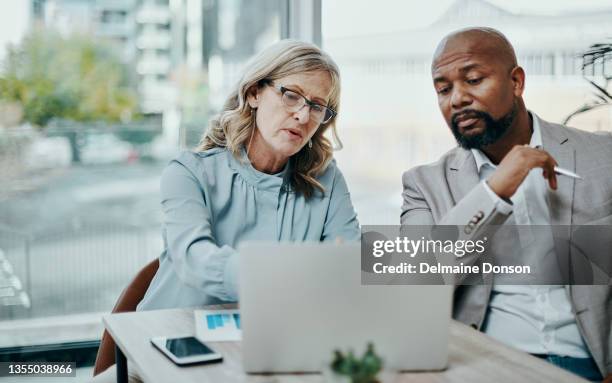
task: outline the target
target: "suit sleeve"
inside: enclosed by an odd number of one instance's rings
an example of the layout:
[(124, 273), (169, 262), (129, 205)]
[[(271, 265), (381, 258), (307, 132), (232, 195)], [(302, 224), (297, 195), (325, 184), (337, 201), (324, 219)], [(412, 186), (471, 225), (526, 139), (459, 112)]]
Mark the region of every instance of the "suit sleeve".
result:
[[(417, 170), (413, 169), (403, 174), (403, 202), (400, 222), (403, 227), (411, 227), (422, 226), (426, 236), (430, 238), (434, 236), (431, 232), (431, 225), (457, 226), (456, 236), (448, 239), (464, 241), (468, 240), (475, 241), (487, 236), (492, 236), (501, 224), (505, 222), (512, 212), (511, 202), (502, 200), (489, 188), (485, 180), (479, 183), (449, 210), (442, 216), (437, 219), (433, 215), (431, 207), (427, 197), (427, 192), (423, 192), (423, 182), (418, 182)], [(437, 261), (444, 265), (455, 265), (459, 263), (470, 264), (476, 262), (477, 257), (474, 253), (466, 255), (460, 258), (448, 253), (440, 253), (435, 255)], [(447, 275), (443, 277), (447, 283), (460, 283), (464, 276), (455, 276)]]

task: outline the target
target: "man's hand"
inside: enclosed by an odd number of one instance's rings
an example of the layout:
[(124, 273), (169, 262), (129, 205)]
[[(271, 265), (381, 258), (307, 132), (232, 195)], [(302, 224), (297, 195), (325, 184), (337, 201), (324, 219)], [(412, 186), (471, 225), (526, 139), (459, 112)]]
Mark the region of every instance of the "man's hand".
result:
[(516, 145), (508, 153), (502, 160), (495, 171), (487, 181), (490, 188), (499, 196), (503, 198), (508, 199), (513, 196), (518, 188), (527, 176), (530, 170), (537, 168), (542, 168), (544, 178), (548, 179), (550, 187), (555, 190), (557, 189), (557, 181), (554, 167), (558, 164), (553, 157), (544, 150), (532, 148), (528, 146), (520, 146)]

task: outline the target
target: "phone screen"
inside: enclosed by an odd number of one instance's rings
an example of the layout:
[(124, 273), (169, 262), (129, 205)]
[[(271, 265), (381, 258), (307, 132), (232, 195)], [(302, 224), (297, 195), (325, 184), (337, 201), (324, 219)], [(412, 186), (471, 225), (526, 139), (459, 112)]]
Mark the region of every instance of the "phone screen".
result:
[(186, 337), (182, 338), (167, 339), (165, 343), (165, 347), (174, 355), (179, 358), (189, 357), (191, 356), (212, 354), (215, 352), (213, 351), (194, 337)]

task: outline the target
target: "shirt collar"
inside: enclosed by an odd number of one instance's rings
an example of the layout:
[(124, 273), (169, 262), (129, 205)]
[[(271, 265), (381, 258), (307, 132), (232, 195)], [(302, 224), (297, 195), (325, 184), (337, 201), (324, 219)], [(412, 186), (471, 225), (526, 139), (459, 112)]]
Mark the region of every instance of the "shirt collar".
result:
[[(528, 111), (532, 118), (532, 129), (533, 129), (529, 145), (531, 147), (542, 147), (542, 141), (540, 123), (539, 118), (534, 112)], [(474, 157), (479, 174), (483, 166), (487, 165), (494, 168), (496, 167), (485, 154), (481, 150), (477, 149), (470, 149)]]
[(272, 191), (276, 192), (280, 191), (282, 187), (290, 182), (289, 177), (291, 174), (291, 160), (287, 162), (284, 168), (279, 173), (273, 174), (269, 174), (261, 172), (254, 168), (251, 163), (244, 147), (242, 147), (240, 151), (240, 158), (236, 158), (228, 149), (228, 154), (230, 163), (230, 167), (240, 174), (248, 183), (260, 190)]

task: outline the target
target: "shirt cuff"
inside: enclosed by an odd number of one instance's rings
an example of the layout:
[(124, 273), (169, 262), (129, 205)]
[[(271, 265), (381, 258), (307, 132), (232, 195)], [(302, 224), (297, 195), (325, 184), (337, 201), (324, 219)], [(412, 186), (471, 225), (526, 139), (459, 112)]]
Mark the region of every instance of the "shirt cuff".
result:
[(488, 194), (494, 202), (497, 210), (503, 214), (508, 215), (513, 211), (513, 205), (510, 200), (504, 199), (499, 196), (491, 189), (486, 180), (483, 181), (484, 187)]

